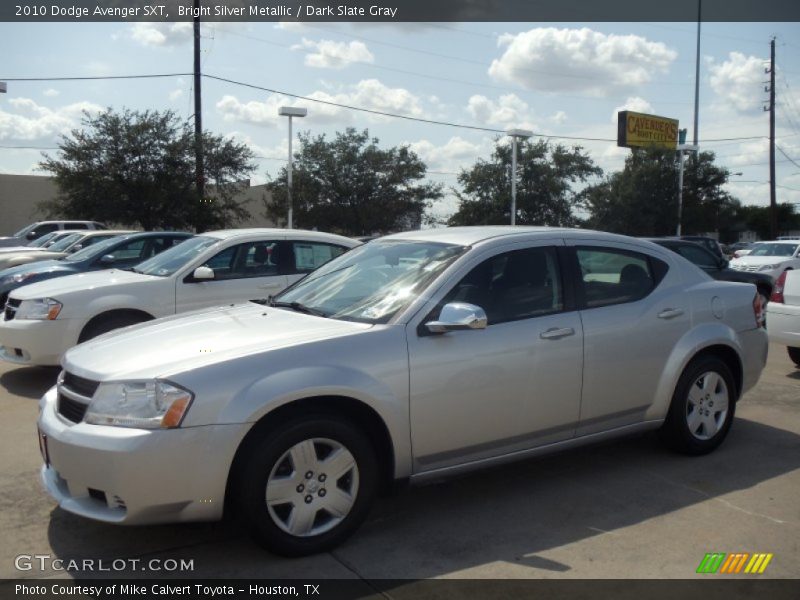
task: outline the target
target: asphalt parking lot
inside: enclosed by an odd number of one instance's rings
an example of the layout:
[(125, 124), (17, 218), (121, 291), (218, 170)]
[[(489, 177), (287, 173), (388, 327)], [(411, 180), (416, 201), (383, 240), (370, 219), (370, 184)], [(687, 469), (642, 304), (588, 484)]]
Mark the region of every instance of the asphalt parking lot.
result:
[[(763, 578), (800, 578), (800, 371), (789, 360), (783, 347), (772, 345), (768, 365), (759, 384), (740, 401), (731, 435), (719, 450), (707, 457), (689, 458), (665, 451), (653, 433), (504, 467), (404, 491), (381, 500), (363, 528), (343, 546), (333, 552), (302, 559), (282, 559), (264, 552), (231, 522), (127, 528), (91, 522), (59, 510), (39, 486), (40, 459), (35, 431), (38, 398), (55, 381), (57, 370), (0, 365), (0, 578), (96, 576), (103, 573), (60, 572), (34, 563), (30, 570), (17, 571), (18, 555), (43, 555), (63, 559), (192, 559), (194, 571), (172, 574), (179, 577), (338, 578), (386, 579), (431, 578), (692, 578), (706, 552), (774, 553)], [(114, 572), (114, 576), (164, 576), (170, 574), (132, 571)]]

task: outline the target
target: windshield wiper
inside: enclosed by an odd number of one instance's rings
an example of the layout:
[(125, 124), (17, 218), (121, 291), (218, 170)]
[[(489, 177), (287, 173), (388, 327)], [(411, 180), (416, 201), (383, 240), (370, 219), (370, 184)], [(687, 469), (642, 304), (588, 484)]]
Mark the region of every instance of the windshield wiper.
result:
[(289, 308), (295, 311), (315, 316), (326, 318), (328, 315), (322, 311), (307, 306), (299, 302), (289, 302), (270, 300), (268, 306), (282, 308)]

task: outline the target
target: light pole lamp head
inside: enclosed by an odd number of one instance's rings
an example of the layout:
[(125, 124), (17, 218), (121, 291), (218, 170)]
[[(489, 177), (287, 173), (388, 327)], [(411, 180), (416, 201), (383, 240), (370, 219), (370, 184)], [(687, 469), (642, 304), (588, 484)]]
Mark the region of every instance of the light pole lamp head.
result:
[(279, 116), (296, 117), (303, 117), (307, 116), (307, 109), (298, 107), (288, 107), (284, 106), (279, 108), (278, 112)]
[(516, 138), (526, 139), (531, 137), (535, 134), (532, 131), (523, 129), (510, 129), (506, 131), (506, 135)]

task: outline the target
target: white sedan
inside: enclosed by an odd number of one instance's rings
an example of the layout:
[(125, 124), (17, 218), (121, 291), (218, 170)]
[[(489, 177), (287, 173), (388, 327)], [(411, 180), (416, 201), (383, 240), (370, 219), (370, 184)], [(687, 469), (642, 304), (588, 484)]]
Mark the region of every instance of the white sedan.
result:
[(128, 270), (109, 270), (78, 274), (32, 284), (14, 290), (9, 296), (0, 326), (0, 359), (23, 365), (57, 365), (64, 352), (72, 346), (112, 330), (160, 317), (228, 303), (267, 297), (278, 292), (324, 263), (358, 244), (356, 240), (331, 234), (294, 230), (268, 229), (243, 229), (211, 232), (192, 238)]
[(768, 275), (775, 280), (785, 271), (791, 269), (800, 269), (800, 242), (796, 240), (777, 240), (766, 242), (756, 242), (751, 248), (748, 254), (734, 259), (729, 263), (730, 268), (741, 271), (756, 272)]
[(765, 364), (768, 345), (757, 290), (752, 284), (717, 282), (676, 253), (645, 241), (585, 230), (518, 227), (468, 227), (403, 233), (376, 239), (337, 258), (266, 303), (246, 303), (159, 320), (81, 344), (65, 355), (58, 385), (44, 395), (38, 424), (44, 464), (40, 474), (47, 489), (65, 511), (111, 523), (132, 524), (219, 519), (226, 504), (261, 544), (276, 552), (296, 556), (330, 549), (351, 534), (366, 517), (377, 492), (395, 480), (424, 481), (645, 430), (659, 429), (666, 443), (685, 454), (706, 454), (723, 442), (732, 424), (737, 400), (756, 383)]
[(791, 360), (800, 368), (800, 271), (793, 270), (784, 272), (778, 279), (772, 293), (771, 300), (767, 307), (767, 328), (771, 341), (786, 345)]

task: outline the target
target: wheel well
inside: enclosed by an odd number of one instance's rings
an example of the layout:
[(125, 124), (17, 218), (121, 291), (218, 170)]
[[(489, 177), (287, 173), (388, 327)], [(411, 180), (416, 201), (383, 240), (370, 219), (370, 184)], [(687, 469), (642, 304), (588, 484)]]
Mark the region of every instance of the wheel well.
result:
[(79, 336), (79, 342), (84, 341), (84, 336), (91, 328), (104, 321), (118, 317), (134, 317), (144, 321), (153, 320), (155, 317), (143, 311), (134, 309), (117, 309), (98, 314), (90, 319), (83, 328)]
[(736, 392), (735, 396), (738, 401), (743, 385), (743, 370), (740, 358), (735, 350), (728, 346), (724, 345), (714, 345), (702, 349), (692, 360), (705, 356), (714, 356), (723, 360), (730, 369), (734, 377), (734, 381), (736, 388)]
[(314, 414), (327, 414), (349, 419), (367, 435), (376, 451), (381, 473), (381, 491), (388, 491), (393, 483), (394, 465), (394, 454), (390, 434), (383, 420), (372, 408), (360, 401), (349, 397), (339, 396), (319, 396), (301, 399), (282, 406), (270, 412), (255, 423), (237, 448), (227, 480), (224, 506), (229, 507), (229, 499), (235, 477), (249, 449), (260, 440), (283, 424), (298, 418)]

